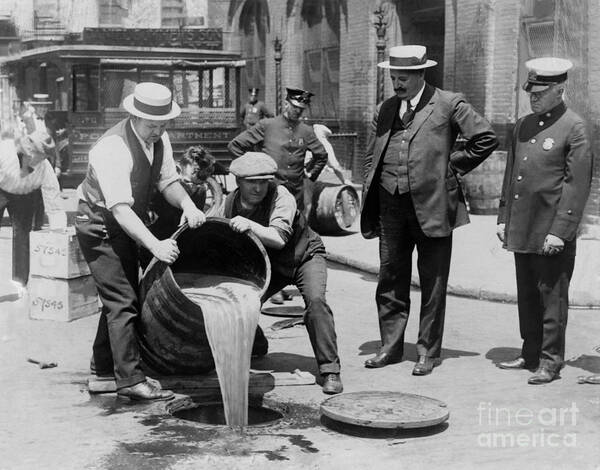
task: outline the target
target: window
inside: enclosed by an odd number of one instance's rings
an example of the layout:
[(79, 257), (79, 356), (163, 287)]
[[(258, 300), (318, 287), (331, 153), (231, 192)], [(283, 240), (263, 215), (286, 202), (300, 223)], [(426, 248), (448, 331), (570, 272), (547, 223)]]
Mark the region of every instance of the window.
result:
[(72, 77), (73, 83), (73, 111), (98, 111), (98, 92), (99, 70), (97, 66), (89, 65), (77, 66), (73, 67)]

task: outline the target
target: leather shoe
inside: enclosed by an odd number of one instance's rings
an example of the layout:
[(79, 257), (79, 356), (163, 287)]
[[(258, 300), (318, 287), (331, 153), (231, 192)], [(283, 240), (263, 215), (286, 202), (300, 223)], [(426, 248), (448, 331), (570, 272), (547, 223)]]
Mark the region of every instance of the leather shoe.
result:
[(523, 369), (529, 369), (531, 370), (536, 368), (536, 366), (528, 363), (523, 357), (517, 357), (516, 359), (508, 361), (504, 361), (497, 364), (498, 367), (502, 369), (512, 370)]
[(549, 383), (559, 377), (557, 373), (547, 367), (541, 366), (536, 370), (533, 376), (528, 379), (528, 384), (542, 384)]
[(418, 360), (413, 369), (412, 374), (413, 375), (421, 376), (430, 374), (434, 367), (438, 366), (441, 362), (440, 358), (437, 358), (425, 356), (419, 356)]
[(135, 385), (117, 390), (117, 395), (123, 397), (127, 397), (132, 400), (164, 400), (172, 398), (174, 395), (172, 391), (166, 390), (162, 390), (152, 383), (153, 382), (145, 381)]
[(398, 362), (397, 358), (388, 353), (380, 351), (377, 355), (372, 358), (366, 360), (364, 364), (365, 368), (380, 368), (385, 366), (393, 362)]
[(584, 383), (591, 384), (600, 384), (600, 374), (594, 374), (596, 375), (585, 376), (581, 376), (577, 377), (577, 383), (582, 384), (586, 384)]
[(337, 394), (343, 392), (343, 385), (341, 381), (340, 374), (336, 373), (330, 373), (325, 375), (322, 387), (323, 393), (328, 394)]

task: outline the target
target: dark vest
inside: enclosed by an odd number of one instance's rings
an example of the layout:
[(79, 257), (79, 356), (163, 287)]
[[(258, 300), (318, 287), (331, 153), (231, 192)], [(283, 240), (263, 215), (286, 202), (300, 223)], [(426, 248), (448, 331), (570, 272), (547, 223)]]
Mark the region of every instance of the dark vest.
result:
[[(320, 253), (325, 253), (325, 249), (318, 235), (310, 228), (301, 212), (297, 209), (292, 226), (292, 235), (284, 247), (278, 250), (265, 247), (270, 260), (273, 273), (288, 277), (292, 277), (295, 269), (315, 254)], [(224, 207), (224, 217), (231, 218), (240, 215), (268, 228), (271, 215), (277, 195), (277, 183), (271, 183), (264, 199), (251, 213), (241, 213), (239, 199), (239, 189), (235, 190), (226, 197)]]
[[(408, 149), (409, 143), (405, 136), (406, 130), (399, 116), (399, 105), (396, 111), (390, 134), (391, 135), (383, 160), (381, 171), (380, 183), (383, 188), (391, 194), (394, 194), (397, 188), (399, 194), (407, 193), (410, 189), (408, 179)], [(399, 99), (398, 103), (401, 103)]]
[[(124, 119), (107, 131), (99, 140), (114, 135), (120, 136), (128, 147), (132, 156), (133, 163), (130, 180), (134, 203), (132, 209), (144, 223), (148, 223), (148, 211), (149, 205), (159, 180), (163, 159), (163, 146), (162, 139), (154, 144), (154, 158), (151, 166), (143, 149), (130, 124), (130, 119)], [(90, 165), (89, 167), (82, 185), (83, 195), (92, 194), (95, 200), (104, 200), (98, 181)], [(90, 204), (91, 208), (96, 212), (101, 212), (108, 229), (121, 229), (110, 211), (101, 206)]]

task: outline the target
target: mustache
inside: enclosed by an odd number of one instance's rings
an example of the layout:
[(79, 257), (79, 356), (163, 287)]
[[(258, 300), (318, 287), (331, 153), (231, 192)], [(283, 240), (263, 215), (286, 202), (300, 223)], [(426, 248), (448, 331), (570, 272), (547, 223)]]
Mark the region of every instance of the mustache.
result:
[(399, 88), (394, 88), (394, 91), (397, 92), (405, 92), (406, 90), (406, 89), (402, 87), (397, 87)]

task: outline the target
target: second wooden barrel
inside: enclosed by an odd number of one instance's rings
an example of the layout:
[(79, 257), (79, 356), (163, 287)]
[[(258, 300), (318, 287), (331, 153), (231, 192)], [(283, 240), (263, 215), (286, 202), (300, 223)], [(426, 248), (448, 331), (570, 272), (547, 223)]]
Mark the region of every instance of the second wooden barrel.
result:
[(506, 161), (507, 151), (494, 151), (482, 164), (466, 175), (463, 179), (466, 191), (466, 197), (469, 203), (469, 209), (470, 213), (478, 215), (494, 215), (498, 213), (499, 204)]
[(206, 333), (202, 309), (182, 292), (174, 277), (174, 273), (194, 273), (199, 276), (216, 275), (239, 279), (243, 282), (255, 284), (262, 296), (268, 286), (271, 274), (270, 263), (264, 247), (254, 235), (235, 232), (230, 228), (227, 219), (209, 218), (200, 228), (183, 230), (177, 238), (180, 254), (178, 259), (171, 267), (154, 259), (145, 271), (140, 286), (140, 301), (142, 305), (139, 326), (139, 337), (140, 351), (144, 365), (152, 372), (162, 375), (194, 375), (206, 373), (215, 367), (210, 346)]
[(321, 234), (336, 234), (341, 233), (350, 229), (354, 223), (360, 211), (360, 203), (358, 194), (352, 185), (338, 185), (317, 181), (314, 186), (312, 201), (312, 208), (309, 220), (310, 226), (316, 231)]

